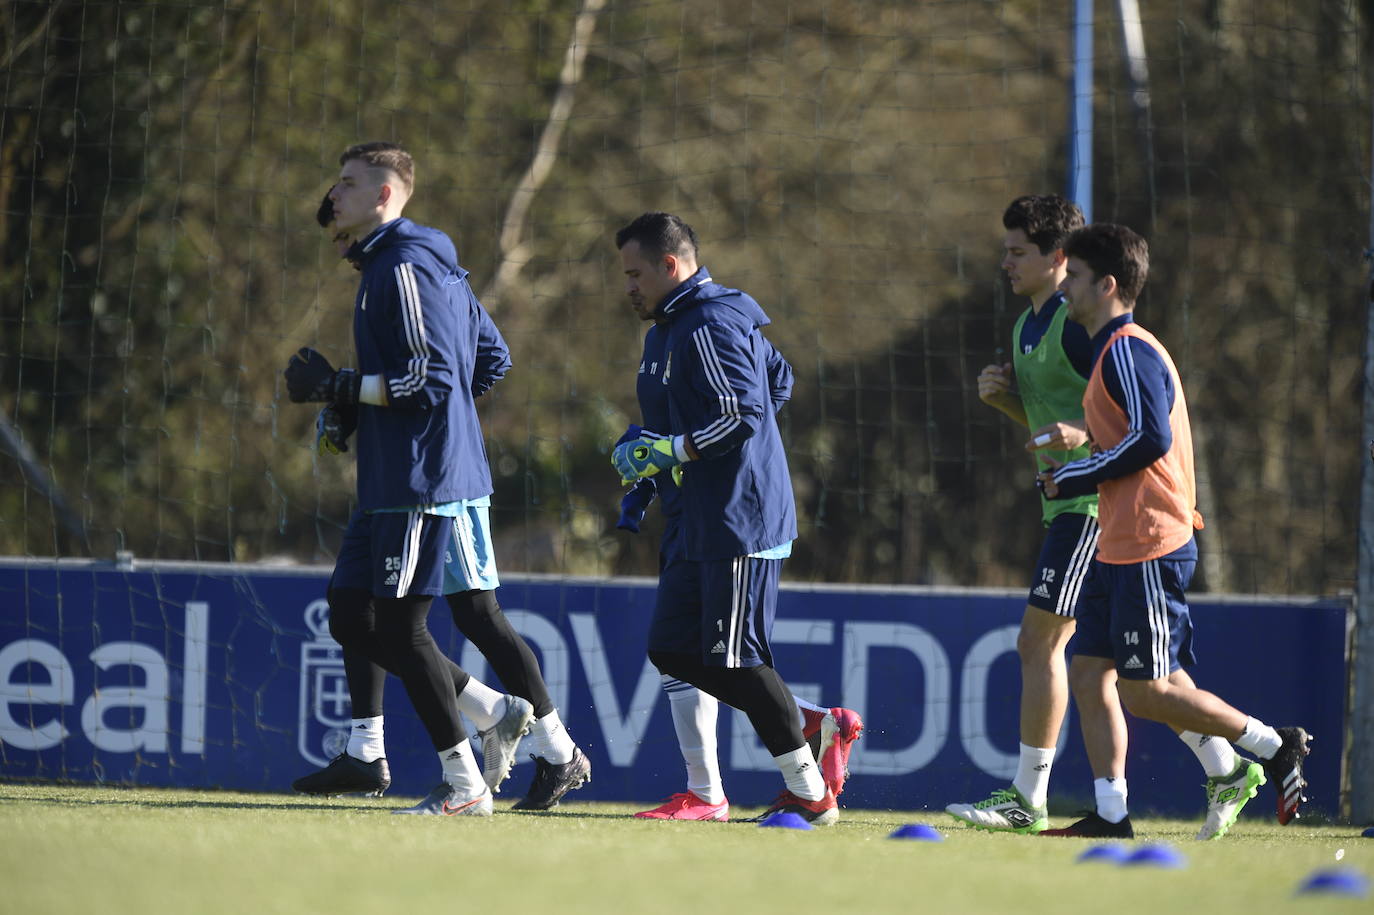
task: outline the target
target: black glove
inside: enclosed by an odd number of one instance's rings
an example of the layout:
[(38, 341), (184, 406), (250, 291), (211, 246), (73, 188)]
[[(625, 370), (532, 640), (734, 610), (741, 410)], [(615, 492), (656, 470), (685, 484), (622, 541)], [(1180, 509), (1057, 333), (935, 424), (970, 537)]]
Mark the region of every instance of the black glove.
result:
[(357, 404), (361, 385), (361, 377), (354, 369), (341, 369), (336, 371), (323, 355), (309, 347), (302, 347), (290, 360), (284, 372), (289, 398), (292, 402), (331, 402), (340, 407), (350, 407)]
[(317, 451), (321, 456), (336, 455), (349, 451), (347, 440), (356, 429), (358, 414), (356, 407), (347, 407), (341, 408), (329, 403), (320, 413), (317, 418), (316, 443)]

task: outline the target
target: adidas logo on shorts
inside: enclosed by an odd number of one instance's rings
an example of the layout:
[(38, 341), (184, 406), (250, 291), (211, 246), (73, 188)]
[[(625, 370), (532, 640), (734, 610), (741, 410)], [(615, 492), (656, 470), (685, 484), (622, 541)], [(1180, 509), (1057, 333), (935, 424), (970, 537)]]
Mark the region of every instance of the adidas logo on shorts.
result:
[(384, 584), (390, 586), (394, 586), (399, 584), (398, 574), (396, 572), (392, 572), (392, 574), (385, 580)]
[(1047, 587), (1042, 583), (1035, 588), (1032, 592), (1033, 596), (1048, 599), (1052, 597)]
[(1144, 666), (1138, 656), (1133, 654), (1126, 662), (1124, 665), (1124, 669), (1142, 669)]
[(721, 654), (726, 653), (726, 647), (724, 642), (720, 639), (713, 647), (710, 653), (715, 654)]

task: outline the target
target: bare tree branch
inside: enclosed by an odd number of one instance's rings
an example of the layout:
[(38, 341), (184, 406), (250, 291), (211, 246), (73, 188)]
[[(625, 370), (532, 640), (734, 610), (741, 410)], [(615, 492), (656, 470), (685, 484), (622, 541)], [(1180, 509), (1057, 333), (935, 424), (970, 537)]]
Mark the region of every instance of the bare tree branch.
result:
[(503, 292), (515, 279), (528, 257), (528, 247), (522, 239), (526, 218), (536, 195), (555, 164), (558, 147), (572, 109), (576, 87), (580, 81), (590, 39), (599, 15), (607, 0), (586, 0), (573, 24), (557, 91), (531, 161), (513, 193), (504, 218), (500, 239), (501, 260), (492, 281), (480, 297), (489, 305), (495, 303)]

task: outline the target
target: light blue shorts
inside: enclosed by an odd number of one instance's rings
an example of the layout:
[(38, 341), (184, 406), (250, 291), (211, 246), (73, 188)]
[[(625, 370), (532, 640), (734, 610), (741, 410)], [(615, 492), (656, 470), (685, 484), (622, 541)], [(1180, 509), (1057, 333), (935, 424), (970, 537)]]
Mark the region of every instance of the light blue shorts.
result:
[(452, 538), (445, 555), (443, 578), (443, 594), (450, 594), (476, 590), (495, 590), (500, 584), (491, 539), (489, 519), (489, 506), (485, 504), (468, 504), (451, 519)]

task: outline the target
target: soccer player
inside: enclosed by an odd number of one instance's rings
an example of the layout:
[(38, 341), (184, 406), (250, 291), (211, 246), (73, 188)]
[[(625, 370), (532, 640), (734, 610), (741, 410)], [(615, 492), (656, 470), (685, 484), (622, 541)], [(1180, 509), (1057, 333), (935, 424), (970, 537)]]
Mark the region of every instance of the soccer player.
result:
[[(1092, 366), (1091, 343), (1083, 326), (1068, 320), (1059, 286), (1065, 274), (1064, 239), (1084, 223), (1078, 205), (1056, 195), (1029, 195), (1016, 198), (1004, 212), (1003, 262), (1012, 290), (1030, 301), (1013, 330), (1013, 363), (986, 366), (978, 378), (980, 399), (1033, 431), (1026, 447), (1037, 455), (1037, 470), (1089, 454), (1081, 401)], [(1075, 630), (1075, 608), (1094, 555), (1098, 536), (1096, 492), (1069, 499), (1040, 501), (1046, 531), (1018, 637), (1022, 676), (1018, 767), (1012, 785), (977, 803), (950, 804), (946, 810), (957, 819), (983, 829), (1031, 834), (1048, 828), (1047, 803), (1050, 774), (1070, 692), (1064, 650)], [(1130, 831), (1124, 763), (1127, 739), (1125, 720), (1115, 693), (1108, 689), (1100, 695), (1085, 696), (1077, 703), (1093, 775), (1098, 814), (1124, 834)], [(1179, 735), (1212, 774), (1225, 775), (1216, 759), (1231, 752), (1224, 742), (1200, 734)]]
[[(478, 647), (503, 682), (514, 684), (516, 695), (497, 693), (448, 662), (461, 712), (477, 725), (483, 750), (483, 779), (495, 794), (509, 773), (521, 736), (535, 730), (536, 775), (529, 792), (517, 805), (520, 809), (548, 809), (574, 786), (570, 778), (582, 766), (574, 764), (575, 749), (562, 726), (532, 652), (495, 603), (494, 589), (500, 584), (490, 549), (486, 510), (475, 505), (465, 522), (454, 517), (453, 546), (446, 552), (444, 592), (458, 630)], [(346, 678), (352, 691), (354, 712), (348, 748), (323, 769), (295, 781), (292, 788), (306, 794), (365, 793), (379, 795), (391, 784), (385, 758), (382, 707), (384, 673), (379, 667), (353, 651), (344, 650)], [(473, 397), (481, 396), (504, 375), (510, 364), (505, 344), (495, 326), (485, 321), (478, 339), (472, 384)], [(321, 455), (343, 453), (357, 424), (357, 408), (341, 408), (331, 402), (317, 418), (317, 447)], [(315, 216), (341, 256), (347, 258), (354, 238), (336, 226), (332, 199), (327, 193)], [(359, 625), (367, 632), (373, 628), (370, 603)], [(348, 258), (356, 269), (362, 266), (357, 258)]]
[[(637, 818), (727, 821), (729, 806), (721, 777), (717, 749), (718, 700), (685, 682), (664, 674), (663, 687), (668, 696), (674, 729), (687, 771), (686, 791), (671, 795), (662, 806), (634, 814)], [(623, 499), (618, 527), (636, 534), (647, 507), (657, 498), (665, 521), (660, 550), (659, 604), (671, 604), (684, 589), (691, 589), (691, 566), (682, 555), (680, 492), (670, 473), (645, 477), (637, 481)], [(801, 718), (802, 734), (820, 765), (823, 779), (837, 797), (843, 790), (852, 743), (862, 733), (863, 723), (857, 712), (843, 708), (823, 708), (794, 697)], [(663, 381), (666, 327), (654, 318), (653, 303), (632, 295), (631, 306), (640, 320), (652, 322), (646, 334), (638, 376), (637, 394), (644, 427), (661, 436), (671, 427), (668, 397)], [(772, 409), (776, 413), (791, 396), (792, 366), (763, 338)], [(650, 633), (650, 646), (664, 641), (671, 646), (672, 632), (660, 633), (657, 628)], [(616, 445), (640, 436), (644, 429), (632, 424)], [(689, 226), (682, 224), (682, 232), (695, 246), (695, 236)], [(672, 622), (672, 617), (655, 617), (657, 623)]]
[[(1082, 326), (1068, 322), (1057, 287), (1064, 274), (1063, 240), (1084, 222), (1078, 206), (1060, 196), (1019, 196), (1003, 211), (1003, 268), (1014, 293), (1029, 298), (1029, 305), (1016, 322), (1012, 336), (1013, 362), (987, 365), (977, 378), (979, 399), (1035, 433), (1048, 448), (1037, 453), (1037, 463), (1043, 467), (1049, 454), (1068, 461), (1088, 454), (1080, 401), (1091, 369), (1090, 343)], [(1017, 771), (1011, 785), (980, 802), (951, 804), (945, 809), (955, 818), (981, 828), (1032, 834), (1048, 827), (1047, 802), (1050, 772), (1069, 697), (1065, 648), (1074, 630), (1074, 607), (1097, 543), (1097, 495), (1093, 493), (1057, 502), (1041, 499), (1045, 533), (1016, 644), (1021, 662), (1020, 742)]]
[[(1148, 246), (1140, 236), (1122, 225), (1097, 224), (1074, 231), (1065, 242), (1066, 274), (1060, 285), (1071, 320), (1083, 325), (1093, 340), (1094, 367), (1082, 402), (1093, 453), (1061, 465), (1054, 459), (1036, 478), (1046, 499), (1058, 501), (1098, 492), (1101, 530), (1096, 558), (1079, 600), (1077, 637), (1069, 676), (1076, 701), (1114, 689), (1132, 715), (1165, 723), (1180, 732), (1218, 736), (1261, 759), (1258, 765), (1230, 753), (1231, 772), (1208, 781), (1209, 813), (1198, 838), (1219, 838), (1268, 776), (1277, 789), (1277, 818), (1282, 825), (1294, 819), (1304, 798), (1303, 758), (1308, 754), (1310, 737), (1301, 727), (1272, 728), (1195, 685), (1183, 668), (1194, 664), (1191, 621), (1185, 595), (1198, 559), (1194, 530), (1203, 527), (1196, 506), (1190, 423), (1181, 379), (1168, 352), (1154, 336), (1134, 322), (1133, 307), (1148, 274)], [(1096, 813), (1065, 829), (1044, 831), (1041, 835), (1110, 836), (1121, 833)]]
[[(372, 143), (350, 147), (341, 157), (340, 179), (330, 193), (337, 229), (356, 239), (347, 254), (363, 271), (353, 322), (359, 369), (335, 370), (320, 353), (304, 347), (292, 358), (285, 372), (289, 396), (294, 402), (331, 402), (342, 408), (357, 407), (358, 511), (351, 520), (330, 585), (331, 631), (340, 644), (399, 675), (438, 754), (444, 779), (419, 805), (396, 813), (490, 816), (493, 796), (477, 767), (459, 715), (454, 668), (434, 643), (425, 621), (433, 596), (445, 590), (445, 552), (486, 541), (490, 477), (474, 403), (476, 379), (501, 377), (506, 356), (498, 333), (471, 291), (448, 236), (400, 217), (413, 189), (413, 159), (396, 144)], [(488, 570), (476, 555), (467, 555), (466, 595)], [(580, 785), (590, 771), (585, 759), (574, 747), (569, 758)], [(348, 670), (353, 697), (367, 694)]]
[(668, 435), (645, 432), (616, 446), (611, 460), (625, 483), (679, 468), (682, 488), (680, 540), (683, 562), (677, 589), (660, 589), (648, 655), (662, 674), (691, 685), (746, 713), (784, 777), (785, 789), (768, 812), (794, 812), (813, 824), (827, 825), (839, 820), (835, 793), (823, 780), (802, 733), (792, 695), (774, 668), (769, 643), (781, 564), (797, 534), (790, 476), (773, 409), (767, 365), (768, 348), (760, 331), (770, 320), (754, 300), (741, 291), (718, 285), (699, 263), (694, 233), (676, 215), (645, 212), (616, 234), (629, 298), (660, 322), (665, 337), (661, 382), (668, 396)]

